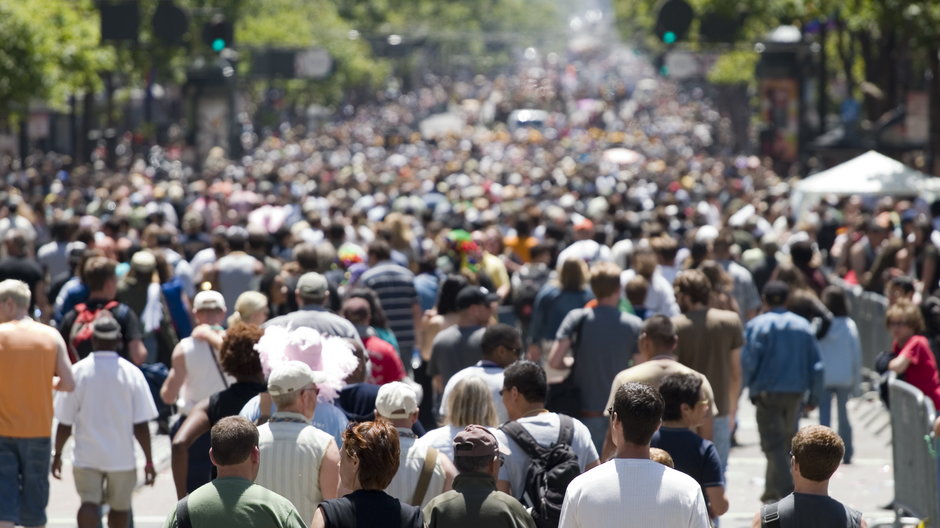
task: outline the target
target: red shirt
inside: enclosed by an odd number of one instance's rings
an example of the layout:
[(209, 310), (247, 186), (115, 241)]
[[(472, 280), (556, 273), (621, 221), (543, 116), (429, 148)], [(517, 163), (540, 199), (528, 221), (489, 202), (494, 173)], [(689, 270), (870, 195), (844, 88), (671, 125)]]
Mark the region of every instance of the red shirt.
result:
[(364, 346), (369, 357), (371, 365), (371, 375), (368, 382), (380, 385), (395, 381), (399, 381), (405, 377), (405, 370), (399, 355), (391, 344), (376, 336), (369, 336), (363, 340)]
[(911, 363), (903, 375), (904, 381), (916, 387), (934, 402), (935, 408), (940, 409), (940, 378), (937, 367), (936, 360), (925, 336), (915, 335), (909, 339), (899, 351), (897, 342), (893, 344), (896, 354), (909, 359)]

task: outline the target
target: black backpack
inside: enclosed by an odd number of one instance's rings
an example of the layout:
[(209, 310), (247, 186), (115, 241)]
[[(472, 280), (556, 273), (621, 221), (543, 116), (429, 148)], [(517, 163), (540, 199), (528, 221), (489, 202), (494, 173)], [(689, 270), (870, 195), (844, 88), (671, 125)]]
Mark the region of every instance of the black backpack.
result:
[(581, 473), (577, 457), (571, 446), (574, 433), (574, 426), (572, 418), (563, 414), (559, 414), (560, 424), (559, 436), (555, 444), (547, 448), (540, 445), (523, 426), (515, 420), (502, 425), (500, 429), (517, 443), (531, 459), (526, 476), (523, 498), (524, 503), (532, 507), (532, 516), (538, 528), (554, 528), (558, 526), (563, 501), (566, 490), (571, 481)]
[(535, 300), (539, 292), (547, 281), (549, 277), (550, 270), (531, 267), (523, 267), (518, 273), (520, 279), (516, 286), (511, 293), (511, 300), (514, 312), (518, 318), (527, 321), (531, 319)]

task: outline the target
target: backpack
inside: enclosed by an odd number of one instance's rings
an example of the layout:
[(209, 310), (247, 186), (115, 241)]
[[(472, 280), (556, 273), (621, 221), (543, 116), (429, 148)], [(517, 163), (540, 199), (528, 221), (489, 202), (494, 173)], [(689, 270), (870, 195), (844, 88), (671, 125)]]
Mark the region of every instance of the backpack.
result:
[(511, 296), (512, 304), (515, 314), (521, 319), (527, 320), (531, 318), (534, 307), (534, 303), (537, 295), (548, 279), (549, 271), (535, 268), (526, 267), (524, 272), (520, 270), (518, 287), (514, 288)]
[[(93, 322), (103, 313), (109, 313), (116, 309), (126, 312), (127, 306), (113, 300), (98, 308), (91, 310), (86, 303), (81, 303), (75, 306), (76, 316), (70, 330), (68, 344), (70, 359), (74, 363), (92, 351)], [(120, 321), (123, 314), (114, 313), (113, 316)]]
[(548, 448), (541, 446), (522, 425), (515, 421), (508, 422), (499, 428), (515, 441), (531, 459), (526, 476), (523, 499), (532, 509), (531, 513), (537, 527), (542, 528), (554, 528), (558, 526), (564, 496), (570, 482), (581, 473), (577, 457), (571, 445), (574, 434), (573, 418), (559, 413), (560, 424), (558, 440)]

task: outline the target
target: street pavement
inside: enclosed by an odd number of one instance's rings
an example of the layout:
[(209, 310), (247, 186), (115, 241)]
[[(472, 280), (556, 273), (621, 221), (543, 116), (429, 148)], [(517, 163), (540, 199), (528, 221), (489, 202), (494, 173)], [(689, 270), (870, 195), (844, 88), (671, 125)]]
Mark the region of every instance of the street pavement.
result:
[[(871, 526), (893, 520), (892, 512), (880, 508), (893, 500), (893, 477), (890, 420), (888, 413), (872, 392), (849, 402), (849, 412), (854, 429), (855, 455), (852, 464), (841, 466), (831, 480), (830, 494), (864, 513)], [(749, 528), (753, 517), (760, 507), (759, 498), (763, 490), (765, 465), (765, 459), (760, 449), (754, 408), (746, 398), (742, 398), (739, 411), (737, 439), (741, 445), (732, 449), (726, 477), (731, 510), (720, 519), (722, 528)], [(153, 436), (153, 456), (159, 473), (154, 487), (139, 486), (133, 497), (134, 528), (162, 527), (167, 514), (175, 505), (176, 500), (169, 466), (170, 446), (167, 436)], [(79, 504), (66, 454), (62, 480), (50, 479), (50, 502), (47, 511), (49, 526), (54, 528), (75, 526), (75, 517)], [(801, 420), (801, 425), (818, 423), (817, 412)], [(139, 457), (139, 481), (143, 478), (143, 460)]]

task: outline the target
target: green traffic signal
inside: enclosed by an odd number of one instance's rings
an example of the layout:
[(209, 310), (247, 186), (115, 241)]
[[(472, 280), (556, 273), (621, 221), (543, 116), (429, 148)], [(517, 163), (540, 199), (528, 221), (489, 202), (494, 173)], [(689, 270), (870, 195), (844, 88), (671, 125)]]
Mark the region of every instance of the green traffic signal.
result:
[(216, 52), (220, 52), (225, 49), (226, 45), (225, 40), (221, 38), (217, 38), (213, 40), (211, 45), (213, 50)]
[(675, 32), (671, 31), (668, 31), (663, 34), (662, 41), (667, 44), (672, 44), (676, 42), (677, 40), (677, 36)]

